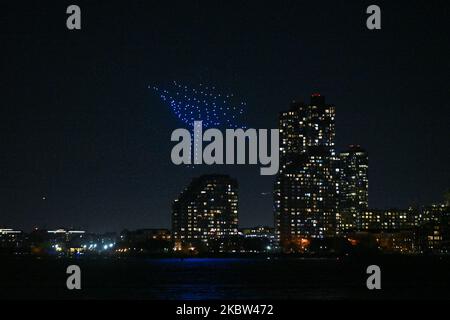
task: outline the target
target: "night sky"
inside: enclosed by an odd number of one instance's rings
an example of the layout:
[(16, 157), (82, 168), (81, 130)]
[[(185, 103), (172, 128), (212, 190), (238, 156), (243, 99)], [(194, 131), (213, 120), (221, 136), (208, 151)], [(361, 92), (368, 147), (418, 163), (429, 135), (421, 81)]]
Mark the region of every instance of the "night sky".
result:
[[(148, 86), (176, 81), (194, 86), (200, 83), (210, 84), (247, 102), (246, 126), (257, 128), (276, 128), (278, 111), (287, 109), (292, 99), (308, 100), (311, 93), (318, 92), (326, 96), (327, 102), (336, 105), (336, 139), (338, 151), (353, 143), (360, 144), (369, 152), (369, 206), (375, 208), (400, 207), (441, 201), (444, 190), (450, 187), (449, 119), (450, 83), (449, 7), (424, 1), (375, 1), (382, 9), (382, 31), (369, 31), (365, 25), (368, 1), (220, 1), (157, 1), (75, 1), (2, 2), (0, 6), (0, 148), (0, 225), (28, 230), (34, 226), (53, 228), (64, 226), (100, 231), (170, 226), (171, 203), (194, 176), (210, 172), (227, 173), (238, 179), (240, 186), (240, 225), (273, 224), (272, 195), (273, 176), (259, 176), (259, 166), (177, 167), (170, 162), (170, 132), (184, 125)], [(66, 30), (66, 7), (77, 3), (82, 9), (82, 31)]]

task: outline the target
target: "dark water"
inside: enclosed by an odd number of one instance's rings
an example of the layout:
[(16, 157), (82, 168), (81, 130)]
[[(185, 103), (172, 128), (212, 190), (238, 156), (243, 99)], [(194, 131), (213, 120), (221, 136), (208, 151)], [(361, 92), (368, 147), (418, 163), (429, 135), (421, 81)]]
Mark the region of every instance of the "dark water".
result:
[[(450, 259), (411, 257), (380, 257), (366, 260), (306, 259), (161, 259), (82, 259), (76, 260), (54, 259), (8, 259), (0, 258), (0, 299), (155, 299), (159, 300), (258, 299), (450, 299)], [(366, 289), (366, 267), (371, 264), (378, 264), (382, 269), (382, 290), (374, 292)], [(80, 265), (82, 272), (82, 291), (70, 291), (66, 289), (66, 267), (71, 264)]]

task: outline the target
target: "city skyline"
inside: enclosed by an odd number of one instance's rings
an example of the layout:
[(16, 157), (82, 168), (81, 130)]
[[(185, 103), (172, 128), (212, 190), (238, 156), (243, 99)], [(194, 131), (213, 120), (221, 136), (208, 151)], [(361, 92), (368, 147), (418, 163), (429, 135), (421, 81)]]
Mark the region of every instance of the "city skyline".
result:
[(85, 255), (89, 257), (101, 255), (112, 256), (151, 256), (188, 257), (210, 255), (264, 255), (288, 256), (292, 254), (307, 256), (348, 256), (389, 254), (420, 255), (448, 255), (449, 251), (450, 202), (418, 208), (379, 210), (370, 209), (357, 212), (357, 227), (350, 230), (336, 228), (335, 233), (324, 237), (320, 234), (308, 234), (312, 231), (307, 225), (292, 234), (292, 239), (279, 232), (280, 227), (259, 226), (248, 228), (238, 227), (238, 198), (236, 181), (225, 175), (204, 175), (193, 180), (173, 205), (173, 229), (143, 228), (135, 230), (124, 229), (120, 232), (97, 233), (84, 230), (65, 229), (61, 228), (55, 230), (37, 229), (27, 232), (10, 228), (0, 228), (0, 255), (11, 256), (64, 256), (69, 257)]
[(318, 303), (325, 303), (336, 318), (338, 305), (346, 315), (355, 302), (391, 302), (405, 313), (404, 300), (450, 300), (450, 89), (450, 51), (449, 30), (450, 2), (397, 0), (357, 1), (304, 0), (262, 1), (144, 1), (79, 0), (71, 1), (0, 1), (0, 297), (15, 311), (17, 301), (31, 306), (30, 312), (53, 313), (54, 300), (68, 306), (82, 300), (105, 309), (104, 301), (114, 301), (113, 311), (128, 313), (138, 304), (158, 317), (262, 317), (291, 318), (312, 301), (316, 314)]
[[(261, 177), (255, 166), (197, 167), (174, 166), (170, 161), (170, 132), (183, 125), (186, 114), (177, 115), (149, 88), (156, 84), (162, 88), (174, 81), (193, 87), (203, 84), (216, 87), (218, 91), (234, 93), (237, 101), (246, 101), (245, 126), (253, 128), (277, 128), (277, 113), (289, 107), (290, 100), (320, 92), (336, 107), (336, 151), (344, 150), (348, 144), (362, 145), (370, 153), (370, 207), (383, 209), (393, 207), (403, 208), (440, 202), (442, 193), (448, 188), (450, 153), (448, 145), (449, 92), (444, 84), (448, 81), (447, 53), (449, 44), (445, 32), (448, 19), (440, 4), (411, 6), (401, 1), (378, 3), (383, 9), (383, 29), (374, 31), (366, 29), (366, 5), (332, 4), (319, 1), (278, 3), (270, 6), (228, 3), (219, 6), (204, 2), (176, 4), (133, 2), (124, 7), (116, 3), (82, 3), (82, 30), (70, 31), (65, 26), (67, 5), (62, 4), (31, 3), (25, 13), (21, 4), (5, 3), (2, 9), (2, 68), (0, 125), (3, 156), (0, 160), (0, 224), (29, 230), (35, 225), (54, 227), (63, 225), (98, 231), (136, 229), (140, 226), (169, 227), (171, 203), (194, 176), (211, 173), (228, 174), (240, 182), (240, 219), (242, 226), (271, 225), (273, 221), (272, 199), (273, 177)], [(411, 23), (422, 19), (425, 11), (434, 17), (427, 24)]]
[[(335, 199), (336, 205), (333, 209), (336, 210), (332, 215), (338, 214), (345, 221), (352, 220), (350, 230), (362, 230), (361, 226), (361, 222), (356, 222), (360, 217), (361, 212), (370, 212), (370, 210), (388, 211), (389, 210), (406, 210), (413, 207), (423, 207), (445, 203), (444, 194), (449, 190), (443, 190), (441, 200), (431, 203), (420, 204), (412, 203), (404, 207), (377, 207), (369, 206), (368, 185), (367, 177), (369, 169), (367, 157), (367, 151), (359, 145), (348, 144), (347, 148), (340, 150), (335, 147), (335, 120), (336, 114), (334, 105), (325, 104), (325, 97), (318, 92), (310, 94), (311, 103), (306, 104), (301, 100), (292, 100), (289, 111), (279, 111), (280, 147), (280, 170), (278, 176), (286, 171), (287, 164), (298, 161), (298, 156), (307, 151), (306, 148), (323, 145), (329, 148), (330, 156), (337, 164), (330, 165), (333, 171), (337, 168), (342, 171), (334, 178), (344, 185), (350, 182), (344, 182), (346, 170), (356, 174), (353, 170), (360, 170), (358, 166), (355, 167), (355, 154), (361, 154), (364, 158), (362, 160), (365, 172), (362, 177), (366, 183), (364, 189), (359, 192), (364, 192), (363, 205), (357, 210), (347, 203), (347, 207), (339, 202), (355, 202), (355, 199)], [(324, 107), (323, 112), (327, 114), (331, 120), (331, 128), (320, 127), (323, 120), (317, 116), (317, 120), (312, 120), (312, 123), (320, 123), (316, 133), (311, 135), (305, 131), (299, 136), (299, 140), (283, 143), (287, 136), (296, 133), (293, 131), (289, 131), (288, 126), (295, 126), (295, 130), (302, 130), (298, 127), (298, 122), (302, 123), (297, 116), (293, 118), (292, 115), (297, 109), (308, 108), (317, 108), (315, 106)], [(56, 223), (51, 226), (44, 225), (40, 225), (36, 223), (29, 230), (36, 228), (68, 228), (70, 230), (78, 229), (82, 225)], [(172, 217), (168, 225), (161, 226), (157, 225), (149, 225), (143, 226), (139, 224), (134, 229), (138, 230), (144, 227), (151, 228), (170, 229), (170, 224), (173, 227), (173, 208), (166, 213)], [(222, 173), (217, 173), (214, 171), (189, 178), (192, 181), (200, 180), (202, 176), (228, 176), (227, 171), (228, 165)], [(275, 223), (238, 225), (241, 228), (260, 227), (260, 226), (277, 228), (275, 217)], [(116, 232), (129, 229), (126, 226), (115, 230), (109, 229), (102, 230), (103, 233)], [(343, 228), (338, 223), (345, 223), (335, 220), (333, 229), (336, 230)], [(4, 228), (9, 227), (25, 230), (25, 228), (5, 224), (0, 226)], [(315, 111), (308, 110), (305, 114), (298, 114), (304, 116), (311, 114)], [(274, 181), (274, 187), (278, 180), (275, 176), (271, 176)], [(275, 204), (277, 189), (273, 189)], [(254, 166), (246, 165), (249, 170), (254, 170)], [(347, 213), (354, 216), (351, 218), (345, 218)], [(200, 168), (208, 168), (204, 165), (196, 165)], [(317, 151), (319, 158), (322, 152)], [(248, 144), (245, 150), (248, 151)], [(352, 186), (354, 190), (357, 186)], [(288, 210), (293, 210), (290, 206)], [(346, 208), (350, 209), (346, 213)], [(302, 195), (305, 191), (306, 190), (302, 190)], [(203, 170), (207, 172), (211, 170)], [(321, 211), (318, 215), (322, 215)], [(329, 123), (327, 119), (325, 122)]]
[[(374, 217), (366, 215), (378, 212), (378, 217), (382, 216), (384, 212), (405, 210), (405, 212), (414, 213), (411, 209), (421, 210), (421, 208), (448, 203), (448, 199), (443, 199), (449, 190), (444, 190), (440, 201), (420, 205), (412, 204), (402, 208), (396, 207), (377, 208), (369, 205), (368, 197), (368, 173), (369, 169), (367, 156), (367, 152), (359, 145), (349, 144), (347, 148), (340, 151), (335, 149), (335, 130), (334, 118), (336, 117), (334, 105), (326, 105), (324, 96), (319, 93), (314, 93), (310, 95), (311, 103), (306, 105), (303, 100), (299, 101), (293, 100), (289, 110), (279, 112), (279, 126), (281, 130), (280, 141), (284, 140), (287, 133), (293, 135), (294, 131), (290, 132), (285, 128), (294, 125), (296, 130), (301, 130), (297, 127), (299, 120), (297, 116), (292, 119), (292, 114), (299, 108), (316, 108), (316, 106), (324, 107), (323, 112), (330, 116), (332, 123), (332, 128), (326, 129), (317, 127), (317, 133), (313, 135), (300, 135), (298, 141), (286, 143), (280, 142), (280, 171), (279, 175), (286, 171), (287, 163), (298, 161), (297, 157), (307, 150), (308, 146), (323, 144), (330, 148), (330, 156), (339, 163), (332, 166), (337, 168), (341, 171), (336, 178), (343, 185), (351, 185), (350, 190), (354, 193), (356, 186), (346, 181), (344, 172), (348, 171), (352, 174), (360, 175), (361, 180), (356, 179), (353, 183), (359, 184), (364, 183), (363, 189), (358, 191), (364, 193), (361, 198), (346, 198), (349, 192), (342, 198), (336, 199), (336, 209), (342, 221), (335, 221), (334, 229), (342, 231), (346, 229), (339, 225), (351, 220), (350, 230), (365, 230), (370, 229), (368, 224), (360, 221), (362, 211), (367, 221), (371, 221)], [(35, 224), (29, 230), (61, 228), (57, 230), (77, 230), (78, 225), (57, 223), (51, 226)], [(169, 226), (142, 225), (133, 229), (142, 230), (146, 228), (174, 230), (173, 204), (172, 209), (168, 214), (172, 216)], [(190, 178), (191, 184), (202, 179), (202, 177), (228, 177), (237, 183), (238, 182), (226, 174), (212, 173)], [(276, 222), (272, 224), (235, 224), (239, 228), (270, 227), (277, 228)], [(23, 231), (27, 229), (5, 224), (0, 226), (3, 230), (18, 229)], [(100, 233), (116, 232), (128, 230), (127, 226), (116, 230), (106, 229)], [(278, 178), (275, 177), (273, 195), (277, 193), (276, 185)], [(348, 213), (354, 217), (349, 218), (345, 217), (346, 209), (350, 209)], [(190, 187), (183, 187), (181, 197)], [(358, 163), (362, 164), (364, 172), (358, 172), (361, 168)], [(357, 204), (362, 205), (358, 210), (354, 208)], [(362, 156), (361, 160), (355, 159), (356, 155)], [(317, 137), (323, 139), (319, 144)], [(278, 199), (274, 197), (275, 204)], [(329, 139), (324, 133), (329, 134)], [(308, 110), (307, 114), (312, 113)], [(276, 209), (274, 213), (276, 218)]]

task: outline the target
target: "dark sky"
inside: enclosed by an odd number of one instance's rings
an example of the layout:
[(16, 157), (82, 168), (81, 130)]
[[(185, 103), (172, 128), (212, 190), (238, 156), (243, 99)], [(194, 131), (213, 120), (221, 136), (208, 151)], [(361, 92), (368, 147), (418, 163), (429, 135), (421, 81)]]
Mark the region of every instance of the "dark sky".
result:
[[(170, 226), (170, 203), (194, 176), (209, 172), (229, 173), (240, 182), (240, 225), (273, 224), (272, 197), (261, 193), (272, 191), (273, 176), (259, 176), (259, 166), (233, 166), (188, 168), (173, 166), (170, 161), (170, 133), (181, 125), (168, 108), (146, 87), (175, 80), (189, 84), (209, 83), (237, 95), (248, 102), (247, 122), (251, 128), (276, 128), (277, 112), (286, 109), (293, 98), (308, 100), (312, 92), (321, 92), (337, 110), (337, 150), (356, 142), (368, 150), (370, 158), (370, 207), (399, 207), (440, 201), (444, 190), (450, 186), (449, 118), (450, 84), (449, 6), (427, 1), (376, 1), (382, 10), (382, 31), (369, 31), (365, 26), (367, 1), (298, 1), (182, 1), (66, 1), (2, 2), (0, 6), (0, 133), (0, 225), (28, 229), (35, 225), (52, 228), (62, 226), (100, 231)], [(74, 3), (80, 5), (82, 12), (82, 31), (66, 30), (66, 7)]]

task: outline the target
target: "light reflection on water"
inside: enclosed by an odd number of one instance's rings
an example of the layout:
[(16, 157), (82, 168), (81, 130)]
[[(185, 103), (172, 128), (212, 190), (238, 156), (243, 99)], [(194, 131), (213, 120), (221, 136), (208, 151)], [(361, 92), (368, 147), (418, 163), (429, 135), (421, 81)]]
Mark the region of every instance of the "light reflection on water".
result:
[[(337, 290), (318, 287), (309, 280), (304, 282), (299, 288), (298, 280), (286, 276), (291, 272), (291, 277), (296, 274), (295, 269), (285, 270), (278, 270), (283, 264), (276, 260), (244, 258), (169, 258), (165, 259), (148, 259), (147, 263), (153, 267), (162, 268), (167, 273), (171, 274), (171, 280), (152, 288), (147, 288), (147, 293), (152, 297), (156, 296), (160, 299), (178, 300), (243, 299), (265, 299), (308, 298), (322, 296), (332, 299), (336, 299), (344, 297)], [(328, 261), (323, 259), (310, 259), (309, 263)], [(317, 280), (323, 281), (320, 276)], [(309, 276), (306, 272), (304, 275)]]
[[(144, 259), (140, 258), (118, 259), (81, 259), (76, 261), (83, 271), (83, 290), (75, 294), (65, 289), (67, 263), (75, 263), (61, 259), (15, 259), (2, 261), (0, 265), (0, 285), (8, 291), (0, 291), (0, 298), (75, 299), (117, 299), (198, 300), (221, 299), (227, 300), (278, 299), (366, 299), (379, 298), (386, 299), (419, 298), (432, 296), (441, 298), (449, 298), (450, 272), (449, 274), (450, 259), (443, 260), (408, 257), (384, 257), (368, 261), (325, 259), (309, 259), (221, 258), (188, 258)], [(366, 289), (366, 269), (368, 264), (379, 264), (383, 271), (383, 291), (375, 293)]]

